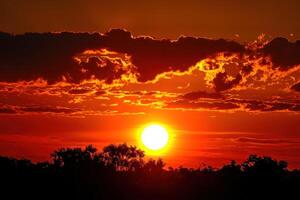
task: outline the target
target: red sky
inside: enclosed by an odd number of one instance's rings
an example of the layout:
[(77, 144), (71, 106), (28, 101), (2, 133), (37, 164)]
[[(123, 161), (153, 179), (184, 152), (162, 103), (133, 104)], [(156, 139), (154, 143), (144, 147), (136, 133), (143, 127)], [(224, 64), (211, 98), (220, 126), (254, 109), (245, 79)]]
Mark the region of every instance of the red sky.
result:
[(126, 142), (130, 144), (138, 144), (137, 132), (140, 127), (150, 122), (156, 122), (167, 125), (174, 139), (167, 152), (162, 156), (168, 164), (174, 166), (183, 165), (197, 167), (204, 163), (216, 166), (226, 163), (233, 159), (240, 161), (244, 159), (250, 154), (269, 155), (277, 159), (287, 160), (292, 168), (300, 166), (299, 154), (300, 150), (300, 114), (300, 43), (299, 39), (300, 29), (298, 12), (300, 5), (297, 1), (227, 1), (227, 3), (212, 1), (157, 2), (145, 3), (130, 1), (125, 4), (120, 1), (91, 1), (87, 3), (80, 1), (0, 1), (0, 51), (0, 154), (5, 155), (30, 158), (35, 161), (46, 160), (54, 149), (65, 146), (82, 146), (94, 143), (99, 149), (107, 144)]

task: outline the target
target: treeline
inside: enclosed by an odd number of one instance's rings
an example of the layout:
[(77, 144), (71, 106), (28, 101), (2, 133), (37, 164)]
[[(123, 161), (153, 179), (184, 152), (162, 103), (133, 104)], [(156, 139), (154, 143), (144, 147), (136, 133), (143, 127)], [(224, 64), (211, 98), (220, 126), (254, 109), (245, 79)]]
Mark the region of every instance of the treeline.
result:
[(135, 147), (125, 144), (113, 145), (113, 144), (103, 148), (100, 153), (91, 144), (84, 149), (78, 148), (64, 148), (54, 151), (51, 155), (51, 162), (33, 163), (29, 160), (0, 157), (0, 199), (7, 199), (129, 199), (233, 199), (296, 199), (300, 198), (298, 191), (300, 187), (300, 170), (288, 170), (288, 163), (284, 161), (277, 161), (269, 157), (262, 157), (255, 155), (250, 155), (247, 160), (240, 164), (234, 161), (218, 169), (207, 167), (195, 169), (182, 167), (165, 169), (165, 164), (161, 159), (145, 161), (144, 152)]

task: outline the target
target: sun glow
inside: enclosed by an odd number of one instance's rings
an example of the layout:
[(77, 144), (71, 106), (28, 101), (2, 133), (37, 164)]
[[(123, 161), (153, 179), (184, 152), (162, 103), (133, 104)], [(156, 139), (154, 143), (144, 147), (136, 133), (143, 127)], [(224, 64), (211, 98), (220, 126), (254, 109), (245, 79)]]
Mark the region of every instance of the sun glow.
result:
[(144, 149), (145, 149), (147, 153), (154, 154), (161, 153), (161, 151), (165, 149), (168, 144), (169, 140), (169, 134), (166, 128), (158, 124), (152, 124), (145, 126), (141, 132), (141, 133), (140, 137), (143, 148)]

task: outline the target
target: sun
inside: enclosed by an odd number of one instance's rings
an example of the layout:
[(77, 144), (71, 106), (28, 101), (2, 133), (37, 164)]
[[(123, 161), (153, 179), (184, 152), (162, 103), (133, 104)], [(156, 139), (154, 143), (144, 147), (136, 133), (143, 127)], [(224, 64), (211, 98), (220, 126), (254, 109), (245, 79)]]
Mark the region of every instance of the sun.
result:
[(164, 148), (168, 144), (169, 138), (169, 134), (167, 131), (167, 129), (160, 125), (156, 124), (151, 124), (153, 125), (149, 125), (144, 128), (141, 134), (141, 140), (143, 144), (148, 150), (157, 151), (158, 151)]

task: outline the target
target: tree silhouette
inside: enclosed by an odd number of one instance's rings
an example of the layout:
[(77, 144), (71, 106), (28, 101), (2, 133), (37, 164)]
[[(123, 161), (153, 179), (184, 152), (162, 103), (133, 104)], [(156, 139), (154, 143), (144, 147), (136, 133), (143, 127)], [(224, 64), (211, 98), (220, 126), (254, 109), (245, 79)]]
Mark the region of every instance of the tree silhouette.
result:
[(279, 161), (274, 160), (270, 157), (266, 156), (261, 157), (256, 155), (250, 155), (246, 161), (242, 164), (243, 170), (246, 174), (250, 175), (261, 176), (279, 176), (286, 172), (288, 165), (286, 161)]
[(125, 143), (123, 144), (116, 145), (112, 144), (107, 146), (103, 148), (103, 152), (99, 154), (100, 160), (103, 161), (106, 166), (111, 166), (117, 171), (133, 171), (138, 169), (142, 167), (144, 163), (143, 159), (145, 155), (143, 151), (138, 149), (134, 146), (129, 146)]
[(238, 164), (236, 164), (238, 163), (234, 160), (233, 159), (229, 165), (225, 165), (220, 169), (220, 173), (223, 174), (233, 176), (239, 176), (242, 172), (242, 166)]
[(80, 148), (62, 148), (53, 152), (51, 155), (53, 161), (56, 166), (72, 167), (81, 165), (85, 163), (92, 162), (96, 155), (97, 149), (91, 145), (89, 145), (83, 150)]
[(145, 162), (144, 169), (144, 170), (148, 172), (152, 172), (157, 173), (162, 172), (163, 169), (166, 164), (164, 163), (162, 159), (158, 158), (160, 159), (154, 160), (155, 159), (150, 159), (146, 164)]
[(145, 161), (144, 152), (135, 147), (125, 144), (112, 144), (105, 147), (99, 152), (91, 144), (84, 148), (62, 148), (55, 151), (51, 154), (52, 162), (33, 163), (29, 160), (0, 157), (0, 199), (7, 199), (89, 199), (93, 200), (100, 199), (185, 199), (207, 199), (211, 200), (228, 199), (297, 199), (300, 185), (300, 170), (289, 171), (287, 167), (287, 162), (274, 160), (270, 157), (251, 155), (245, 161), (240, 164), (234, 161), (218, 169), (207, 166), (203, 168), (189, 168), (183, 167), (164, 169), (165, 165), (162, 159), (151, 159)]

